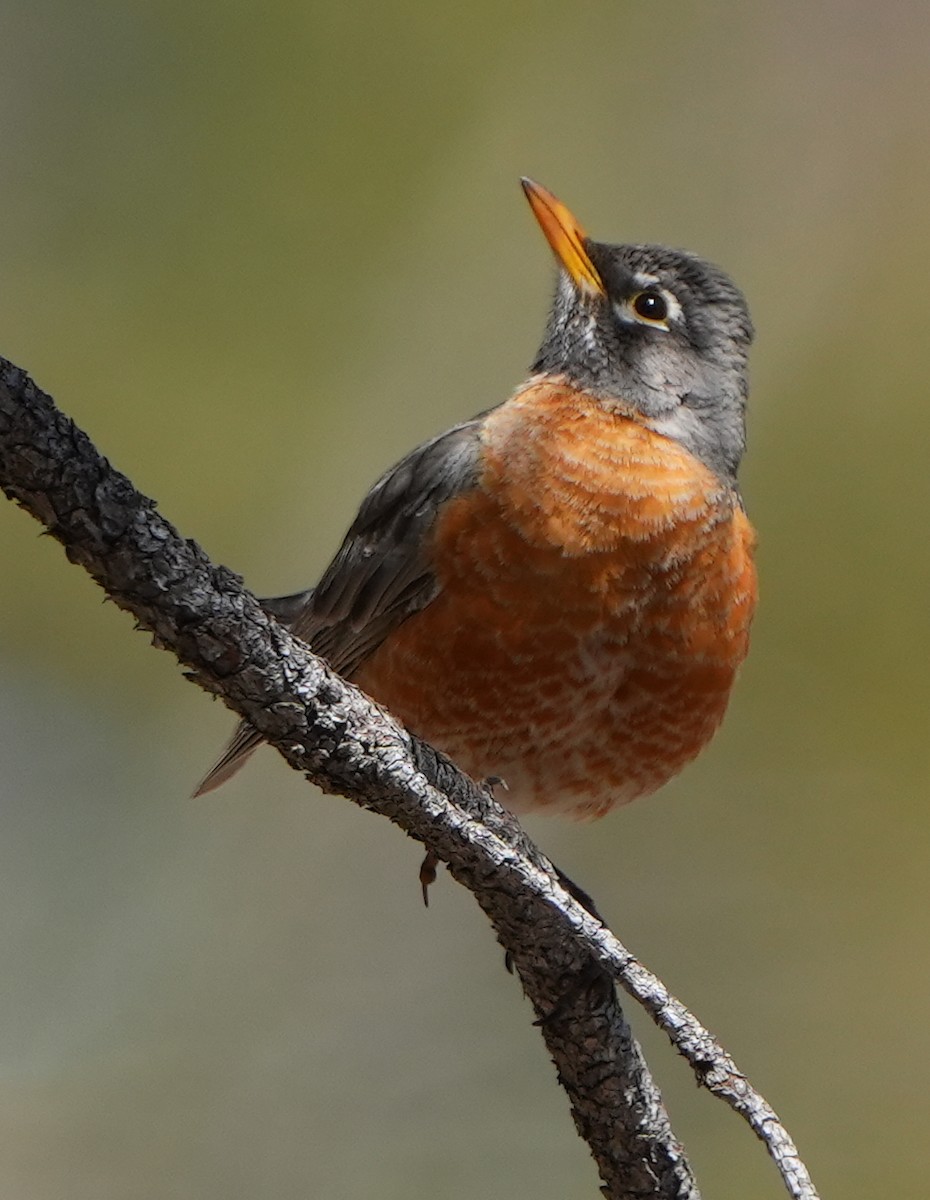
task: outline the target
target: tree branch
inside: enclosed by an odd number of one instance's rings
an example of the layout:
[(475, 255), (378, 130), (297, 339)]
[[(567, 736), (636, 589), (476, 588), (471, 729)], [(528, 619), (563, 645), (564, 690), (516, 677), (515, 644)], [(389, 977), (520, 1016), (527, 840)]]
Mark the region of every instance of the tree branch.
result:
[(816, 1200), (816, 1192), (792, 1142), (774, 1114), (708, 1032), (559, 882), (559, 876), (510, 815), (445, 758), (404, 731), (391, 716), (338, 676), (264, 612), (236, 575), (211, 563), (196, 543), (182, 538), (124, 476), (113, 470), (85, 436), (22, 371), (0, 357), (0, 487), (41, 522), (103, 589), (188, 668), (187, 676), (249, 720), (292, 766), (319, 787), (387, 817), (446, 861), (453, 876), (475, 894), (518, 972), (570, 1101), (576, 1126), (595, 1157), (606, 1196), (614, 1200), (700, 1200), (689, 1165), (672, 1133), (661, 1098), (604, 973), (614, 978), (642, 1004), (694, 1069), (699, 1082), (744, 1116), (768, 1148), (795, 1200)]

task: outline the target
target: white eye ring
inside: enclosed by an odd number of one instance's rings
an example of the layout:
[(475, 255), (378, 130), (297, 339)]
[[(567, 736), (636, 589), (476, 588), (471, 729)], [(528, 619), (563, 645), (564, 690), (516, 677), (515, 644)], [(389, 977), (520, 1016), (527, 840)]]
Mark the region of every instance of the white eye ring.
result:
[(668, 317), (668, 303), (663, 293), (659, 290), (648, 289), (640, 292), (633, 296), (629, 302), (631, 310), (636, 317), (646, 323), (666, 325)]
[(643, 283), (641, 289), (615, 307), (617, 314), (625, 323), (642, 325), (661, 330), (668, 331), (672, 322), (681, 315), (681, 307), (674, 295), (651, 281)]

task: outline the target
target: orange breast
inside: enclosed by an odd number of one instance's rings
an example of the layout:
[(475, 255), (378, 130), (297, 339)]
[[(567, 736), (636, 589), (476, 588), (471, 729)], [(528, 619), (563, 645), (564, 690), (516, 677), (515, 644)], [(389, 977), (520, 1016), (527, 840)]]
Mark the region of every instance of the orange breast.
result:
[(508, 784), (505, 802), (516, 811), (545, 807), (588, 818), (658, 788), (700, 751), (722, 719), (737, 668), (745, 656), (757, 590), (752, 555), (754, 535), (734, 492), (678, 444), (567, 388), (548, 382), (528, 386), (485, 419), (483, 470), (477, 487), (448, 504), (436, 524), (432, 553), (442, 592), (429, 606), (402, 625), (357, 673), (355, 682), (476, 777), (499, 775)]

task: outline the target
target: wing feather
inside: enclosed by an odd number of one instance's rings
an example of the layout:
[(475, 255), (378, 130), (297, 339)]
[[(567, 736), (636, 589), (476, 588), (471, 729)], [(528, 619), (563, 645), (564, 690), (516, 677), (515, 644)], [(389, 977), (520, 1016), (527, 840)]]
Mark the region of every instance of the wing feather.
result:
[[(440, 588), (432, 569), (428, 536), (442, 505), (475, 485), (478, 476), (481, 417), (455, 427), (418, 447), (387, 472), (368, 493), (337, 554), (314, 590), (261, 601), (263, 607), (329, 662), (336, 671), (349, 678), (395, 628), (434, 599)], [(233, 775), (263, 740), (247, 723), (242, 721), (224, 754), (199, 785), (195, 796), (211, 791)]]

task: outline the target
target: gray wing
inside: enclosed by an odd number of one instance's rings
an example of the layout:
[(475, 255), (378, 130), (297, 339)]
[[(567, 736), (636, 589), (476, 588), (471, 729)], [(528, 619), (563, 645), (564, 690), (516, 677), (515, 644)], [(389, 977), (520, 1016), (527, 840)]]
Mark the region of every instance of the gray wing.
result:
[[(434, 600), (438, 590), (429, 555), (429, 532), (443, 503), (476, 484), (478, 470), (481, 416), (422, 444), (382, 476), (367, 495), (340, 548), (315, 589), (261, 602), (263, 607), (307, 643), (348, 679), (399, 623)], [(232, 776), (263, 740), (248, 723), (242, 722), (225, 752), (194, 793), (198, 796), (216, 788)]]

